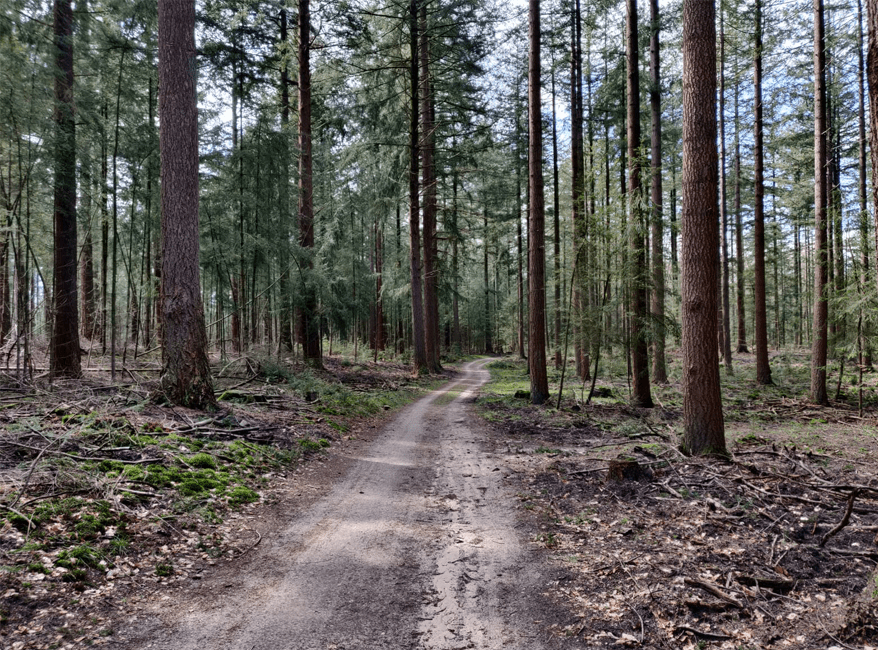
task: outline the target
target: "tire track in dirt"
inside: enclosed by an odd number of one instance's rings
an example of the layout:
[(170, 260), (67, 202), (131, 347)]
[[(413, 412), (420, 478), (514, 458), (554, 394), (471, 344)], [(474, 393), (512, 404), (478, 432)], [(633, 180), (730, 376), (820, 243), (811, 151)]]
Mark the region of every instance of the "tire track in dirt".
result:
[(138, 631), (127, 647), (175, 650), (239, 649), (244, 650), (318, 650), (516, 648), (532, 650), (558, 646), (559, 640), (539, 632), (542, 626), (533, 624), (549, 606), (536, 595), (545, 580), (515, 530), (515, 511), (502, 486), (498, 461), (480, 448), (481, 434), (469, 424), (469, 406), (477, 390), (488, 378), (484, 360), (468, 363), (461, 378), (400, 412), (327, 495), (291, 522), (277, 522), (284, 529), (261, 546), (246, 575), (219, 575), (204, 584), (206, 595), (186, 602), (167, 600), (153, 607), (154, 623)]

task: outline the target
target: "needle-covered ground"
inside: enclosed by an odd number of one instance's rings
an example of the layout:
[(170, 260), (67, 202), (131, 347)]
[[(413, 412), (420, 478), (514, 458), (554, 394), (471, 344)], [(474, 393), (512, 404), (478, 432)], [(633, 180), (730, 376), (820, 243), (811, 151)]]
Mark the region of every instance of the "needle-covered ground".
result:
[(685, 458), (678, 450), (682, 400), (678, 382), (654, 388), (659, 405), (650, 410), (626, 407), (627, 387), (623, 381), (598, 380), (599, 397), (583, 404), (580, 383), (566, 379), (571, 391), (559, 410), (552, 406), (533, 407), (523, 398), (528, 388), (524, 362), (504, 360), (489, 366), (495, 379), (478, 403), (483, 416), (492, 423), (497, 450), (505, 453), (510, 482), (534, 527), (533, 542), (542, 545), (565, 574), (548, 591), (569, 614), (569, 624), (557, 628), (557, 634), (582, 638), (592, 647), (697, 648), (868, 648), (878, 645), (878, 572), (878, 437), (874, 375), (866, 375), (861, 415), (858, 385), (841, 385), (848, 394), (824, 409), (805, 402), (806, 358), (789, 355), (774, 356), (775, 387), (755, 387), (751, 356), (736, 357), (737, 377), (724, 377), (726, 434), (732, 456), (728, 459)]

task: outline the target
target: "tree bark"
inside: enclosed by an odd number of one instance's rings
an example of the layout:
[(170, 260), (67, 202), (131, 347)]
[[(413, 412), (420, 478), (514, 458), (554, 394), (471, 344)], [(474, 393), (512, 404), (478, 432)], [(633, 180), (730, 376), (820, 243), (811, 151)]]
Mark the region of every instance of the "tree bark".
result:
[(754, 302), (756, 369), (756, 382), (761, 385), (771, 385), (772, 381), (768, 355), (765, 259), (764, 177), (763, 116), (762, 87), (762, 0), (756, 0), (755, 9), (754, 85)]
[(818, 404), (827, 404), (826, 371), (828, 344), (828, 303), (826, 294), (828, 282), (827, 236), (827, 142), (826, 133), (827, 121), (826, 110), (824, 9), (822, 0), (814, 0), (814, 120), (815, 226), (814, 300), (810, 396), (811, 401)]
[(430, 53), (427, 26), (426, 2), (420, 5), (420, 32), (421, 108), (422, 144), (421, 152), (423, 164), (422, 176), (423, 180), (423, 241), (424, 263), (424, 324), (425, 350), (429, 371), (437, 373), (441, 371), (439, 356), (438, 261), (438, 242), (436, 237), (437, 219), (437, 195), (435, 165), (435, 133), (432, 83), (430, 73)]
[(573, 0), (571, 10), (571, 47), (570, 70), (571, 128), (571, 188), (574, 271), (573, 302), (577, 313), (574, 330), (576, 368), (579, 378), (585, 377), (584, 357), (587, 337), (587, 321), (582, 289), (584, 285), (582, 257), (580, 251), (585, 245), (584, 228), (585, 194), (585, 181), (582, 127), (583, 123), (582, 80), (582, 61), (581, 42), (579, 32), (580, 7), (579, 0)]
[(735, 134), (734, 138), (735, 156), (735, 189), (734, 204), (735, 216), (736, 280), (737, 332), (737, 343), (736, 352), (741, 353), (749, 353), (746, 341), (745, 285), (744, 275), (743, 232), (741, 201), (741, 162), (740, 139), (739, 104), (738, 86), (736, 81), (735, 87), (734, 106), (734, 114)]
[[(867, 32), (868, 36), (866, 70), (868, 85), (869, 107), (869, 118), (870, 122), (869, 137), (871, 168), (874, 229), (874, 252), (876, 256), (876, 269), (878, 269), (878, 0), (866, 0), (867, 20)], [(876, 280), (878, 280), (878, 273), (875, 273)]]
[(733, 375), (731, 348), (730, 309), (729, 260), (727, 192), (726, 173), (725, 103), (725, 46), (724, 15), (721, 8), (720, 23), (720, 73), (719, 108), (720, 156), (719, 179), (720, 191), (722, 266), (722, 351), (727, 375)]
[(560, 197), (558, 151), (557, 120), (554, 58), (553, 57), (551, 75), (552, 113), (553, 209), (553, 271), (554, 305), (554, 364), (556, 368), (560, 368), (562, 364), (561, 337), (561, 315), (562, 311), (561, 294), (561, 258), (560, 215)]
[(54, 4), (53, 27), (57, 75), (55, 77), (55, 129), (56, 137), (54, 157), (55, 174), (54, 187), (54, 313), (50, 352), (52, 375), (77, 377), (81, 375), (78, 317), (77, 272), (76, 169), (76, 149), (73, 92), (74, 77), (73, 62), (73, 18), (70, 0), (56, 0)]
[(289, 88), (290, 84), (287, 48), (288, 44), (288, 11), (283, 7), (280, 12), (280, 41), (282, 56), (280, 74), (281, 98), (281, 170), (282, 176), (279, 187), (280, 225), (282, 240), (279, 245), (280, 270), (279, 283), (279, 323), (278, 342), (279, 348), (289, 352), (293, 351), (292, 314), (290, 302), (290, 258), (288, 241), (289, 237), (290, 196), (289, 179), (290, 170), (289, 133), (289, 124), (291, 108)]
[[(861, 264), (860, 291), (868, 291), (870, 260), (868, 198), (867, 189), (865, 107), (865, 73), (862, 0), (857, 0), (858, 15), (857, 41), (858, 61), (858, 187), (860, 213), (859, 228), (860, 226)], [(872, 369), (871, 346), (866, 335), (862, 335), (863, 340), (862, 350), (862, 356), (859, 360), (861, 366)]]
[(687, 454), (727, 454), (720, 390), (718, 353), (716, 343), (718, 227), (717, 184), (718, 167), (716, 109), (716, 37), (714, 0), (685, 0), (683, 10), (683, 175), (682, 184), (683, 200), (681, 260), (681, 315), (683, 334), (683, 352), (684, 430), (682, 448)]
[(195, 408), (213, 407), (215, 403), (208, 362), (206, 333), (200, 289), (199, 248), (198, 139), (196, 95), (195, 0), (158, 0), (159, 43), (161, 190), (162, 224), (162, 284), (161, 297), (163, 321), (162, 336), (164, 364), (160, 383), (165, 396), (173, 403)]
[(652, 124), (651, 137), (651, 204), (652, 256), (652, 294), (651, 307), (654, 331), (653, 352), (653, 382), (664, 383), (668, 382), (665, 354), (665, 286), (663, 236), (662, 156), (660, 49), (659, 33), (660, 29), (660, 18), (658, 0), (650, 0), (650, 100)]
[(540, 0), (529, 0), (529, 73), (528, 77), (529, 183), (528, 258), (529, 302), (529, 364), (531, 391), (531, 403), (540, 405), (549, 398), (546, 359), (545, 276), (545, 211), (542, 160), (543, 149), (542, 142), (540, 50)]
[[(310, 0), (299, 0), (298, 7), (299, 38), (298, 49), (299, 73), (298, 87), (299, 93), (299, 207), (298, 211), (300, 243), (308, 255), (307, 268), (313, 270), (313, 259), (315, 242), (314, 233), (311, 97), (310, 52)], [(322, 367), (320, 327), (316, 289), (309, 273), (303, 284), (302, 306), (299, 310), (299, 326), (305, 363), (316, 368)]]
[(419, 59), (418, 0), (410, 0), (409, 9), (410, 49), (409, 71), (411, 96), (410, 117), (409, 203), (410, 247), (410, 263), (413, 351), (413, 369), (417, 375), (429, 372), (425, 346), (425, 333), (422, 288), (421, 284), (419, 166), (420, 147), (419, 126)]
[(649, 374), (648, 341), (647, 263), (644, 231), (644, 214), (641, 176), (639, 60), (638, 49), (637, 0), (627, 0), (627, 137), (629, 170), (628, 203), (629, 212), (628, 229), (629, 248), (631, 257), (630, 326), (632, 370), (632, 406), (650, 408), (654, 405), (651, 396)]

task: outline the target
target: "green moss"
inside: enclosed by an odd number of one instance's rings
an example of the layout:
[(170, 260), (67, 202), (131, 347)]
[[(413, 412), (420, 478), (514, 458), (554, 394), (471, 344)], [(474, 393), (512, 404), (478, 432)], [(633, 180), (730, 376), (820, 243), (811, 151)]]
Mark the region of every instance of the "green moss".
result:
[(329, 441), (323, 438), (321, 438), (315, 441), (307, 438), (299, 439), (299, 444), (303, 451), (310, 452), (314, 452), (322, 450), (322, 449), (330, 446)]
[(259, 501), (259, 494), (244, 485), (239, 485), (229, 491), (228, 496), (228, 502), (230, 506), (235, 507), (239, 506), (245, 503), (249, 503)]
[(186, 462), (193, 467), (197, 468), (216, 469), (217, 465), (216, 459), (211, 455), (207, 453), (199, 453), (187, 458)]
[(128, 465), (121, 473), (128, 479), (134, 481), (143, 481), (146, 476), (146, 472), (142, 466), (138, 465)]

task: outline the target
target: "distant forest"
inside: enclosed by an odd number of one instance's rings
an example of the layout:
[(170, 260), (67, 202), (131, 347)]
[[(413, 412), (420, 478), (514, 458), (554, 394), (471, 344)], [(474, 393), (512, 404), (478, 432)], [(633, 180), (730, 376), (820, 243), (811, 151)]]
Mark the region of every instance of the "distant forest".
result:
[(508, 353), (528, 358), (533, 403), (549, 400), (546, 367), (567, 365), (584, 382), (600, 371), (600, 355), (627, 355), (634, 406), (651, 407), (650, 384), (668, 381), (666, 350), (682, 350), (686, 450), (723, 452), (719, 372), (734, 373), (732, 350), (755, 353), (757, 384), (772, 383), (770, 349), (811, 347), (811, 401), (828, 402), (827, 371), (834, 363), (871, 371), (875, 346), (878, 131), (878, 0), (853, 3), (688, 0), (666, 3), (551, 1), (516, 5), (488, 0), (289, 2), (226, 0), (78, 0), (7, 0), (0, 11), (0, 195), (6, 215), (0, 238), (0, 330), (6, 367), (26, 378), (44, 366), (55, 376), (80, 376), (86, 363), (109, 366), (113, 374), (145, 353), (162, 349), (162, 388), (171, 401), (204, 407), (213, 403), (209, 360), (252, 352), (289, 357), (317, 367), (334, 352), (401, 358), (419, 373), (438, 372), (444, 357), (473, 353)]

